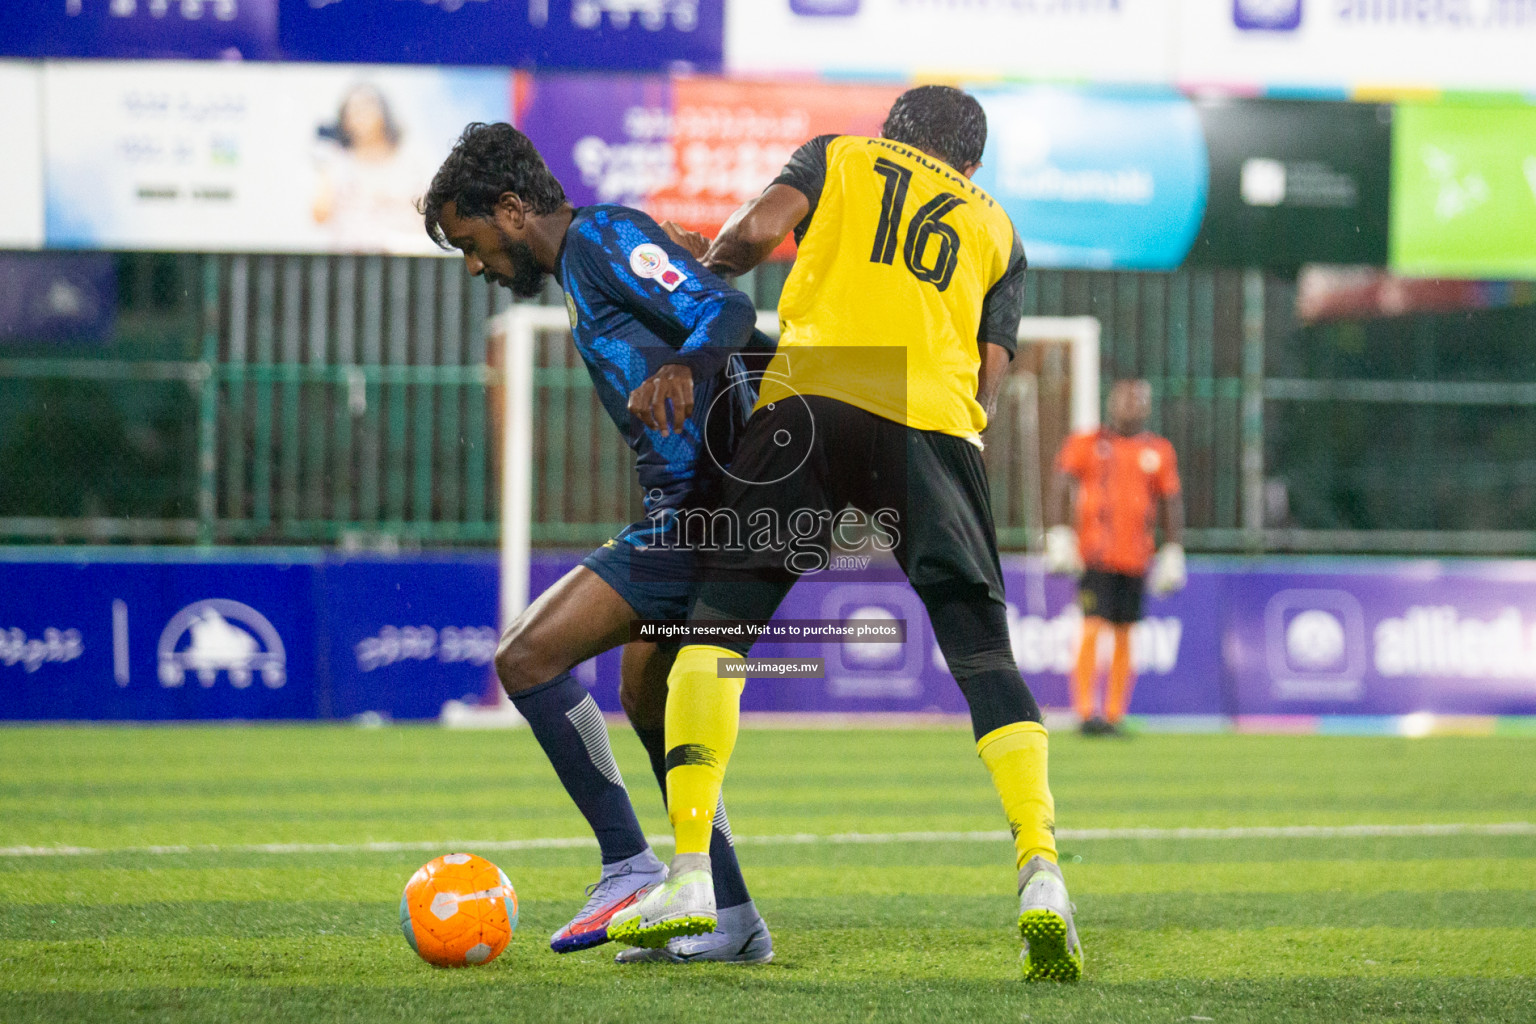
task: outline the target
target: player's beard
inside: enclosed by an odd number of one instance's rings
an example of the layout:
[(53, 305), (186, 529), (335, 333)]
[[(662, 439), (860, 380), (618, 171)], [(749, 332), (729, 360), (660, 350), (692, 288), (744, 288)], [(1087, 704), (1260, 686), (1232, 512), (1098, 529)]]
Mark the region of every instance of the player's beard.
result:
[(500, 282), (519, 298), (535, 298), (541, 294), (546, 273), (540, 265), (528, 243), (514, 240), (502, 234), (502, 251), (512, 265), (512, 275), (510, 279), (502, 278)]

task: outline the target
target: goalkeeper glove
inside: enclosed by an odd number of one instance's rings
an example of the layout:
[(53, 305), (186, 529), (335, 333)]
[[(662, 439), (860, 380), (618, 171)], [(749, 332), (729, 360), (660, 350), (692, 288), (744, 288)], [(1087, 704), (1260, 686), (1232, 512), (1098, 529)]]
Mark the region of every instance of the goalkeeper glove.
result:
[(1160, 548), (1151, 572), (1150, 587), (1155, 595), (1165, 596), (1183, 589), (1187, 581), (1184, 550), (1180, 544), (1166, 543)]
[(1084, 569), (1075, 532), (1070, 526), (1060, 525), (1051, 528), (1046, 532), (1044, 558), (1046, 571), (1053, 574), (1080, 575)]

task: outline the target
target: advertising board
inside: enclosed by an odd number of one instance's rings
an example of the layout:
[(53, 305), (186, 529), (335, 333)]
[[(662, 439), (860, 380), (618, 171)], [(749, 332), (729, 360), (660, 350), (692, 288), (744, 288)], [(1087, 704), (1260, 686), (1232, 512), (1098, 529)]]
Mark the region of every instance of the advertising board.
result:
[(1454, 0), (1420, 3), (1349, 0), (1180, 0), (1175, 62), (1177, 83), (1188, 85), (1261, 86), (1309, 90), (1424, 89), (1524, 91), (1536, 87), (1536, 63), (1528, 58), (1536, 44), (1536, 10), (1518, 0)]
[(6, 718), (136, 720), (312, 718), (323, 710), (317, 699), (313, 567), (309, 564), (74, 562), (30, 561), (3, 565), (6, 586), (0, 589), (0, 702)]
[(466, 122), (509, 120), (508, 74), (494, 69), (460, 69), (138, 62), (49, 64), (45, 67), (46, 239), (50, 247), (178, 250), (435, 253), (413, 205)]
[(1210, 161), (1209, 199), (1204, 224), (1190, 254), (1191, 262), (1231, 266), (1296, 266), (1313, 263), (1384, 266), (1386, 262), (1391, 153), (1392, 107), (1381, 104), (1243, 99), (1200, 101), (1196, 105), (1208, 145)]
[(445, 64), (632, 71), (667, 71), (678, 67), (715, 72), (721, 68), (725, 0), (403, 0), (281, 0), (280, 35), (283, 59), (331, 62)]
[(0, 205), (0, 249), (36, 248), (42, 245), (44, 232), (44, 202), (41, 109), (41, 69), (33, 64), (0, 61), (0, 137), (6, 141), (0, 157), (0, 194), (7, 198)]
[(1225, 656), (1236, 706), (1246, 715), (1281, 715), (1536, 714), (1536, 572), (1528, 562), (1457, 564), (1399, 562), (1380, 567), (1348, 566), (1332, 571), (1234, 573), (1228, 580)]
[[(225, 718), (344, 718), (372, 711), (394, 718), (434, 718), (445, 701), (486, 692), (496, 645), (497, 560), (494, 554), (359, 557), (295, 552), (290, 562), (261, 562), (245, 555), (178, 562), (121, 552), (51, 555), (12, 552), (0, 565), (0, 718), (138, 720)], [(1417, 562), (1385, 560), (1193, 563), (1188, 588), (1166, 599), (1149, 597), (1131, 639), (1137, 679), (1130, 710), (1147, 715), (1314, 718), (1431, 715), (1536, 715), (1536, 568), (1525, 562)], [(754, 656), (821, 659), (822, 677), (749, 680), (742, 702), (744, 711), (809, 713), (966, 713), (965, 699), (948, 673), (919, 600), (908, 585), (833, 572), (797, 583), (775, 617), (790, 620), (899, 620), (905, 622), (906, 643), (817, 641), (758, 644)], [(1043, 707), (1065, 708), (1083, 624), (1070, 579), (1043, 576), (1038, 561), (1012, 556), (1004, 560), (1008, 623), (1016, 663)], [(617, 649), (573, 669), (605, 712), (620, 712)], [(580, 552), (538, 552), (531, 563), (530, 592), (536, 596), (578, 563)], [(1111, 656), (1107, 635), (1098, 650), (1102, 672)]]
[(1032, 79), (1113, 82), (1167, 82), (1173, 77), (1171, 44), (1176, 23), (1176, 0), (1077, 0), (1073, 2), (954, 2), (950, 0), (734, 0), (728, 12), (725, 48), (726, 70), (735, 74), (806, 72), (967, 77), (1006, 76)]
[(1478, 278), (1530, 277), (1536, 274), (1536, 107), (1407, 103), (1396, 108), (1392, 158), (1391, 267), (1400, 273), (1424, 276)]
[(278, 0), (29, 0), (0, 4), (0, 55), (8, 56), (107, 59), (275, 59), (278, 55)]
[[(902, 90), (902, 86), (860, 83), (739, 81), (708, 77), (651, 78), (542, 75), (518, 77), (517, 124), (531, 137), (575, 204), (610, 202), (643, 208), (659, 221), (672, 220), (712, 237), (733, 211), (767, 187), (799, 145), (820, 133), (877, 134), (892, 101)], [(794, 252), (790, 242), (777, 255), (784, 257)]]
[(1180, 265), (1197, 233), (1206, 204), (1207, 156), (1203, 134), (1193, 103), (1176, 95), (1105, 93), (1045, 86), (998, 86), (973, 90), (987, 113), (989, 134), (982, 165), (973, 180), (997, 199), (1012, 218), (1032, 267), (1169, 269)]

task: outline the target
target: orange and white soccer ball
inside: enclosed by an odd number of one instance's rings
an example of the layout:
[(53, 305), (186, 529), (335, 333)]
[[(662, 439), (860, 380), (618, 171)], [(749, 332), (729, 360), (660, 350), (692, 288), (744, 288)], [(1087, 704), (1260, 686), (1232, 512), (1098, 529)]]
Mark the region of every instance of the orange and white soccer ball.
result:
[(441, 967), (459, 967), (489, 963), (505, 949), (518, 922), (517, 896), (508, 878), (496, 865), (474, 854), (454, 853), (435, 858), (415, 872), (406, 885), (399, 909), (401, 929), (413, 950), (428, 963)]

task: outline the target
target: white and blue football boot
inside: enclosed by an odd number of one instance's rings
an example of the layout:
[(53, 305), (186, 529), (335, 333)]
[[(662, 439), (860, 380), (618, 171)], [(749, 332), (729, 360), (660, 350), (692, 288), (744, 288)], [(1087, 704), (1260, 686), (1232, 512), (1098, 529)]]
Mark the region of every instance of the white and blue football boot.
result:
[(601, 879), (587, 890), (588, 900), (582, 911), (552, 936), (550, 943), (553, 952), (564, 953), (593, 947), (609, 941), (608, 926), (614, 915), (633, 905), (666, 879), (666, 868), (648, 847), (641, 854), (604, 867)]

